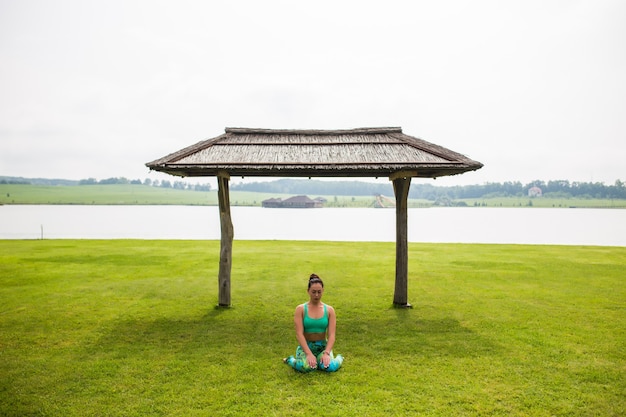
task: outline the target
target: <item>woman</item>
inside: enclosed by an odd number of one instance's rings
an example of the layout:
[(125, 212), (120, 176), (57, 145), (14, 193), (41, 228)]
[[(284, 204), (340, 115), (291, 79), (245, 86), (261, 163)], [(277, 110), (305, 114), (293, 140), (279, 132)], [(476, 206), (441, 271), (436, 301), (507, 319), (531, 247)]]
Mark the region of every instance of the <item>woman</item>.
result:
[(311, 274), (308, 285), (309, 302), (297, 306), (294, 316), (296, 335), (299, 345), (296, 350), (296, 355), (285, 358), (284, 362), (300, 372), (308, 372), (318, 369), (329, 372), (337, 371), (341, 366), (344, 358), (340, 355), (334, 356), (332, 350), (335, 342), (336, 316), (333, 307), (321, 302), (324, 289), (323, 281), (315, 274)]

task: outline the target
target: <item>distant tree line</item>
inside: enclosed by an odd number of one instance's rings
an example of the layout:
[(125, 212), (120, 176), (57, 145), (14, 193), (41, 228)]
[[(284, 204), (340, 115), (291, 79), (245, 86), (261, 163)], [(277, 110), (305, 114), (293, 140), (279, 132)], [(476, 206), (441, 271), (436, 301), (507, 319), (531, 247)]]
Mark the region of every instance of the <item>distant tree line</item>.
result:
[(143, 181), (139, 179), (130, 180), (123, 177), (115, 177), (106, 179), (98, 180), (94, 178), (83, 179), (79, 181), (78, 185), (94, 185), (123, 184), (141, 185), (165, 188), (170, 188), (183, 190), (206, 191), (211, 191), (211, 184), (190, 184), (183, 181), (156, 180), (152, 180), (148, 178), (144, 179)]
[[(574, 198), (626, 199), (626, 185), (618, 179), (612, 186), (597, 182), (571, 182), (567, 180), (545, 181), (537, 180), (526, 184), (519, 182), (489, 183), (478, 185), (456, 186), (437, 186), (430, 184), (416, 184), (411, 185), (409, 196), (410, 198), (434, 201), (444, 198), (451, 199), (462, 199), (504, 197), (526, 197), (530, 188), (539, 186), (544, 197), (565, 198)], [(232, 185), (230, 190), (247, 191), (281, 194), (334, 195), (360, 196), (377, 195), (393, 196), (393, 188), (391, 183), (373, 183), (358, 181), (330, 181), (287, 179), (281, 179), (276, 181), (266, 182), (243, 183)]]
[(30, 184), (30, 182), (26, 180), (14, 179), (16, 180), (10, 179), (6, 179), (2, 178), (4, 179), (0, 179), (0, 184)]
[[(612, 185), (607, 185), (601, 182), (571, 182), (567, 180), (552, 180), (548, 181), (536, 180), (526, 184), (520, 182), (488, 183), (480, 185), (452, 186), (436, 186), (432, 184), (420, 184), (415, 182), (411, 185), (409, 197), (415, 199), (423, 199), (434, 201), (445, 199), (453, 200), (502, 197), (527, 197), (529, 188), (539, 187), (544, 197), (569, 198), (626, 199), (626, 184), (619, 179)], [(393, 196), (393, 188), (391, 183), (374, 183), (362, 181), (327, 181), (285, 178), (273, 181), (234, 184), (229, 188), (234, 191), (247, 191), (277, 194), (303, 194), (315, 196), (322, 195), (347, 196), (369, 196), (376, 195)], [(196, 191), (211, 191), (211, 184), (190, 184), (183, 181), (140, 179), (129, 180), (123, 177), (116, 177), (99, 180), (93, 178), (83, 179), (78, 181), (72, 180), (12, 177), (0, 177), (0, 184), (66, 185), (91, 185), (128, 184)]]
[(0, 176), (0, 184), (16, 184), (27, 185), (31, 184), (40, 185), (48, 185), (52, 186), (61, 185), (76, 185), (77, 181), (72, 180), (58, 179), (36, 178), (11, 177), (5, 176)]
[(211, 191), (211, 184), (190, 184), (183, 181), (175, 181), (171, 182), (167, 180), (160, 181), (158, 180), (144, 179), (143, 181), (139, 179), (130, 180), (124, 177), (115, 177), (99, 180), (94, 178), (82, 179), (78, 181), (73, 180), (53, 179), (12, 177), (0, 177), (0, 184), (13, 184), (36, 185), (56, 186), (95, 185), (126, 184), (141, 185), (184, 190), (205, 191)]
[[(617, 179), (613, 185), (606, 185), (600, 182), (570, 182), (566, 180), (554, 180), (548, 181), (536, 180), (526, 184), (519, 182), (489, 183), (478, 185), (446, 187), (437, 187), (438, 194), (422, 188), (421, 197), (415, 197), (431, 199), (443, 196), (455, 199), (501, 197), (527, 197), (529, 189), (533, 187), (540, 188), (544, 197), (561, 198), (587, 198), (610, 199), (626, 199), (626, 185), (621, 181)], [(416, 187), (419, 193), (420, 184)]]

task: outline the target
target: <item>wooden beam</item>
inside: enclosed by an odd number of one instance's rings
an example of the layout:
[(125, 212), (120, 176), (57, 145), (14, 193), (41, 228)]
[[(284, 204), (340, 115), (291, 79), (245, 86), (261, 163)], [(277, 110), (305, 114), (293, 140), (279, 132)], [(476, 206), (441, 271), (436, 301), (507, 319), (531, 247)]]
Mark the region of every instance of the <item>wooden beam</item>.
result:
[(416, 177), (418, 176), (418, 172), (415, 170), (406, 170), (402, 171), (399, 171), (391, 174), (389, 177), (390, 180), (393, 181), (397, 179), (407, 178)]
[(220, 172), (217, 177), (218, 183), (218, 195), (220, 219), (221, 231), (221, 242), (218, 281), (219, 289), (219, 306), (228, 307), (231, 303), (231, 278), (232, 256), (232, 246), (234, 235), (234, 230), (232, 222), (230, 210), (229, 187), (229, 182), (230, 176), (226, 173)]
[(393, 302), (396, 307), (409, 308), (413, 307), (408, 302), (408, 205), (408, 196), (411, 180), (411, 176), (393, 179), (393, 185), (396, 201), (396, 269), (394, 298)]

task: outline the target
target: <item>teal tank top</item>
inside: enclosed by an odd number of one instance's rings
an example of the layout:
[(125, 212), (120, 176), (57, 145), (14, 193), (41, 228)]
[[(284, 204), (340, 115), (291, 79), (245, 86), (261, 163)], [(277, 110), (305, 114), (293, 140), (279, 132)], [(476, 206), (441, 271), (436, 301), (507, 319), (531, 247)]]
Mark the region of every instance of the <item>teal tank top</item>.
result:
[(324, 309), (324, 313), (322, 317), (317, 319), (310, 318), (308, 315), (308, 306), (305, 302), (304, 307), (303, 327), (305, 333), (325, 333), (327, 329), (329, 321), (328, 318), (327, 308), (326, 304), (323, 304)]

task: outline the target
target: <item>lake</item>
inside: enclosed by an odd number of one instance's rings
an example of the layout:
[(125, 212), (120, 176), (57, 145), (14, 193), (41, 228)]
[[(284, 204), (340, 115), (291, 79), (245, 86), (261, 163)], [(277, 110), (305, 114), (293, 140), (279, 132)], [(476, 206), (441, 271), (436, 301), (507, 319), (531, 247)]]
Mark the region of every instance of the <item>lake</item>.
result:
[[(545, 244), (612, 246), (626, 246), (626, 210), (611, 209), (531, 208), (424, 208), (408, 209), (408, 241), (414, 242)], [(0, 205), (0, 239), (124, 239), (128, 238), (147, 239), (194, 239), (220, 240), (219, 212), (216, 206), (94, 206), (72, 205)], [(236, 240), (316, 240), (339, 241), (395, 241), (395, 209), (354, 208), (288, 209), (272, 209), (256, 207), (231, 207)]]

